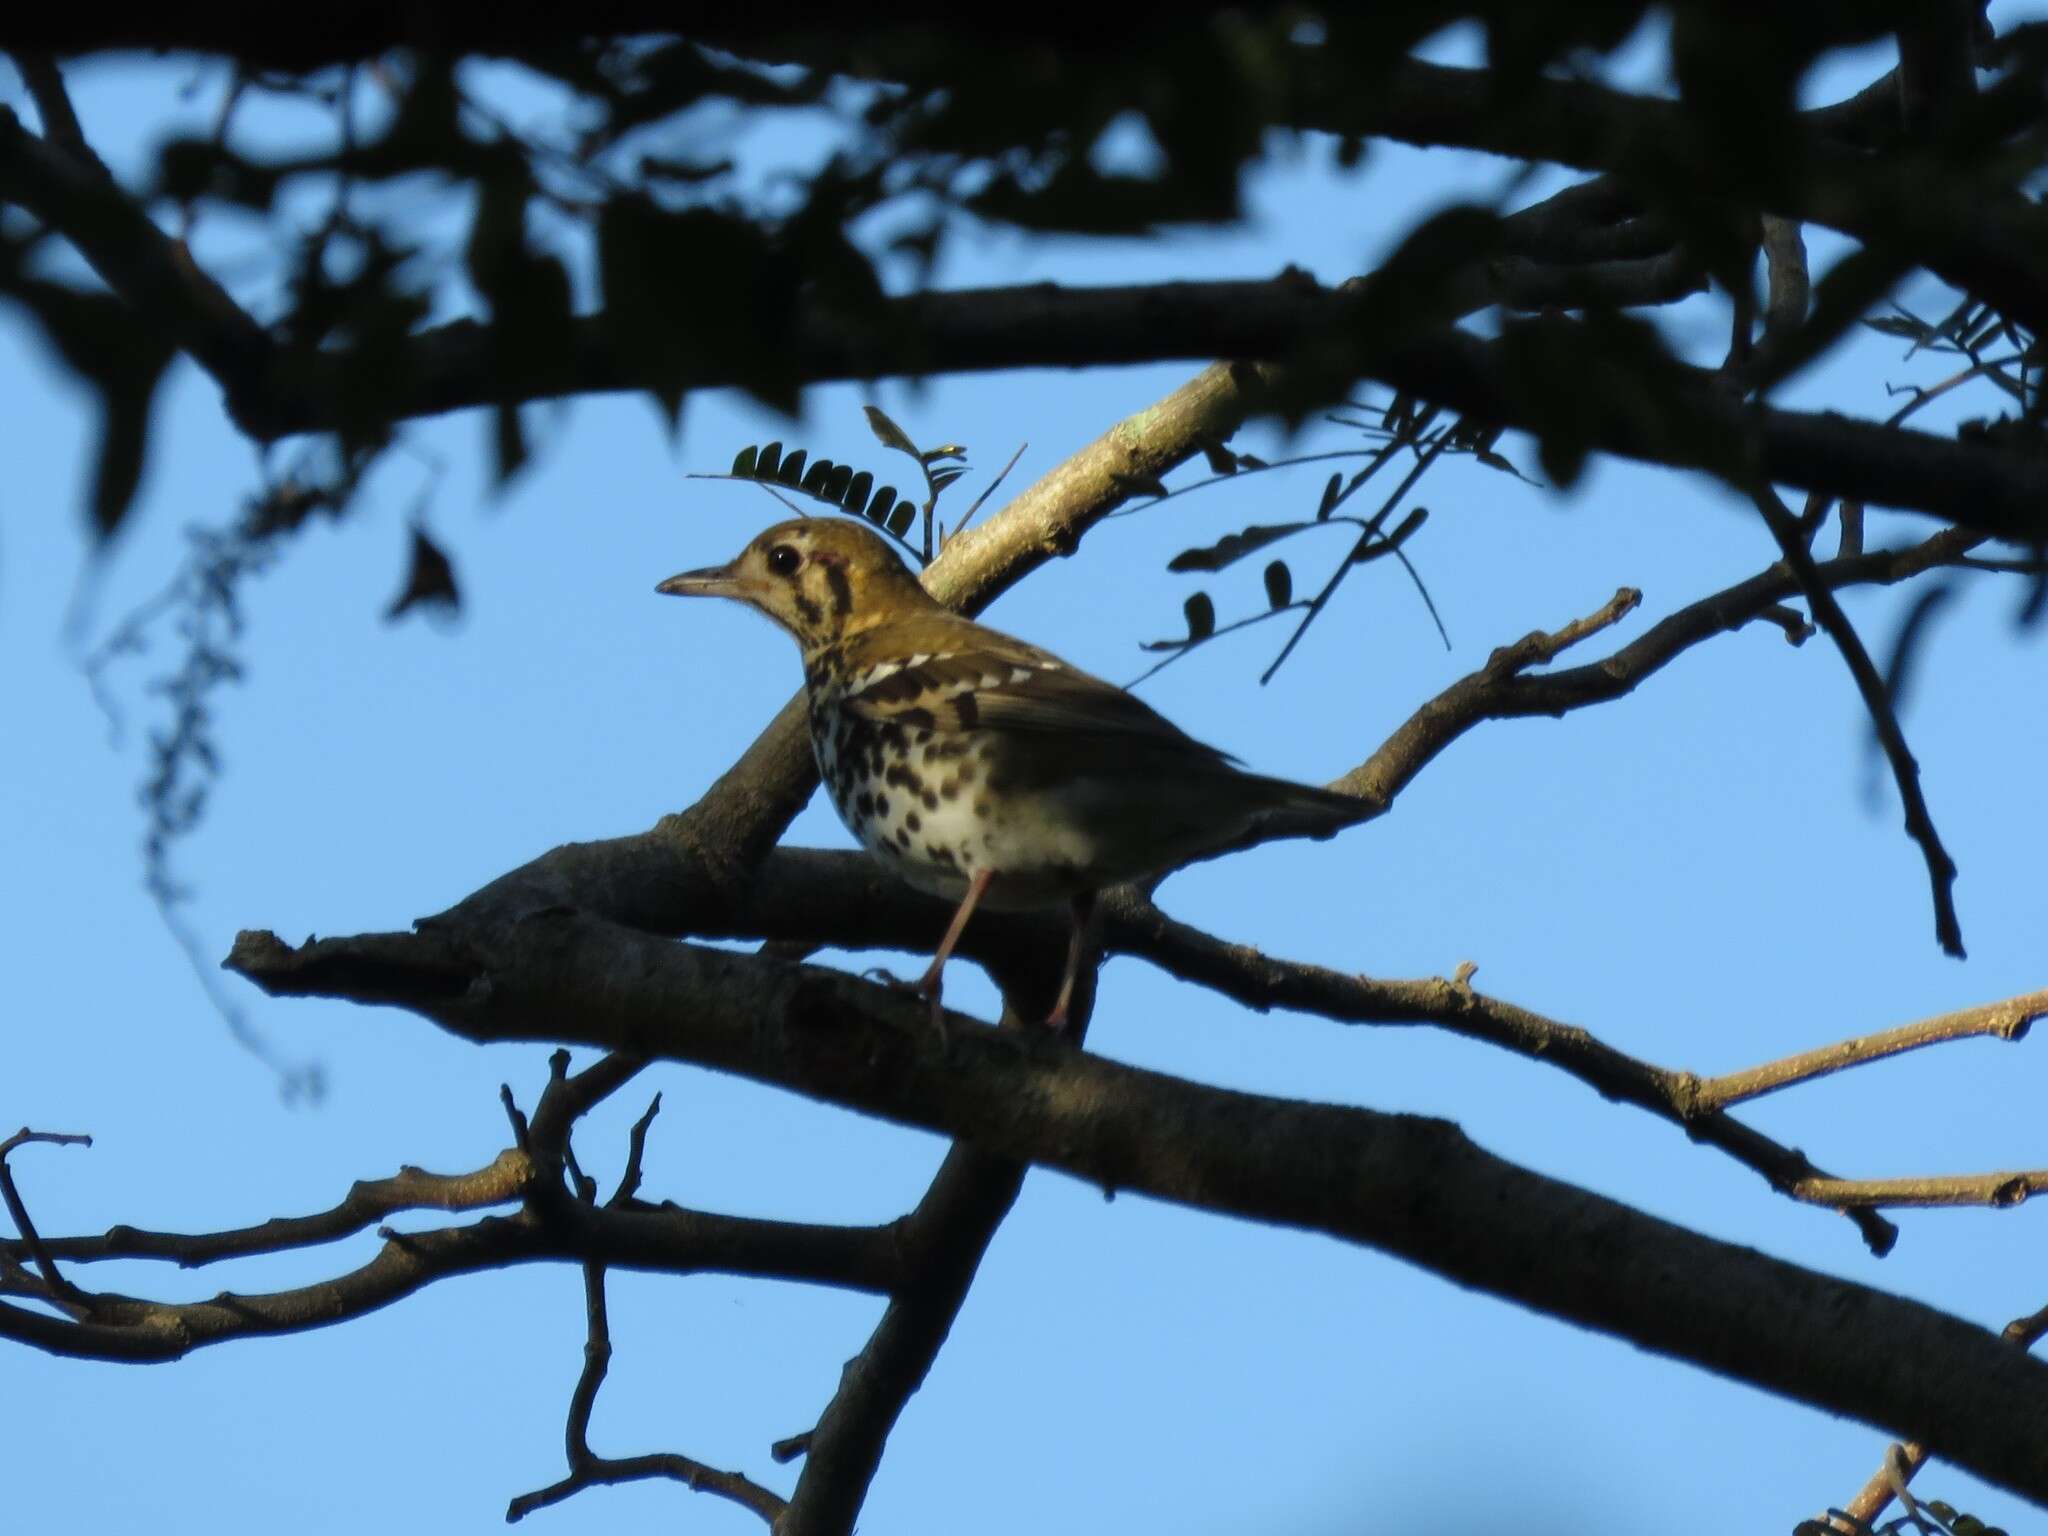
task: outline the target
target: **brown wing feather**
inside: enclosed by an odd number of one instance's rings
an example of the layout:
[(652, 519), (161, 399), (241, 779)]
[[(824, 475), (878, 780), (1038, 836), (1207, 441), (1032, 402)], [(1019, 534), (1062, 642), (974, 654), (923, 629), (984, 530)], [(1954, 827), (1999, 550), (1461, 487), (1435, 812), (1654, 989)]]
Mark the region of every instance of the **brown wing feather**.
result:
[[(951, 625), (919, 624), (915, 634), (863, 635), (865, 656), (848, 656), (850, 680), (839, 706), (862, 718), (950, 729), (983, 729), (1097, 738), (1106, 746), (1143, 747), (1218, 766), (1233, 761), (1225, 754), (1191, 737), (1126, 690), (1075, 669), (1045, 651), (964, 621)], [(919, 659), (885, 670), (899, 656)]]

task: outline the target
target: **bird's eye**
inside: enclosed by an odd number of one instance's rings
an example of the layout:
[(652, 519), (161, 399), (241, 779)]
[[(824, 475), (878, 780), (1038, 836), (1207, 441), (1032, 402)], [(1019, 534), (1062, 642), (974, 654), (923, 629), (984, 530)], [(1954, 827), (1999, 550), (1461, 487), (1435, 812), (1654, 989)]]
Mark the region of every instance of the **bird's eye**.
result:
[(801, 555), (795, 547), (782, 543), (771, 548), (767, 554), (766, 561), (771, 572), (777, 575), (786, 577), (794, 574), (801, 563)]

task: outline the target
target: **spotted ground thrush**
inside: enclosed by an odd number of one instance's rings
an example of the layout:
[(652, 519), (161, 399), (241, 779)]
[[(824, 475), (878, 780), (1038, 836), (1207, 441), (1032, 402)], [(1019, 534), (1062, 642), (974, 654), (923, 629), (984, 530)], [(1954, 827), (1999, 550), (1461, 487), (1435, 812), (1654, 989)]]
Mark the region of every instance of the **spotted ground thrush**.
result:
[(1121, 688), (1076, 670), (1049, 653), (959, 616), (932, 598), (879, 535), (851, 521), (816, 517), (767, 528), (727, 565), (677, 574), (656, 587), (662, 594), (724, 596), (750, 604), (788, 631), (803, 648), (812, 743), (820, 775), (840, 817), (870, 853), (909, 884), (960, 903), (919, 987), (938, 1019), (941, 973), (974, 908), (1025, 909), (1072, 902), (1074, 926), (1051, 1026), (1064, 1027), (1084, 952), (1094, 894), (1104, 887), (1156, 875), (1201, 857), (1275, 837), (1330, 835), (1368, 814), (1356, 798), (1243, 772)]

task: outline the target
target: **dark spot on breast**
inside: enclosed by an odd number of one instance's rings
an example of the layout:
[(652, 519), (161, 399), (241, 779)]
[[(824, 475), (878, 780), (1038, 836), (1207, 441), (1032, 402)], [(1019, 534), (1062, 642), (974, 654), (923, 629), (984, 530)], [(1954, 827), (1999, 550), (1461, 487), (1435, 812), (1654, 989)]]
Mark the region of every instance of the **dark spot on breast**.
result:
[(870, 793), (862, 792), (855, 802), (855, 808), (858, 814), (864, 817), (875, 813), (875, 799)]
[(887, 818), (889, 814), (889, 801), (885, 795), (877, 795), (874, 800), (874, 814), (879, 818)]
[(920, 707), (900, 709), (896, 718), (905, 725), (918, 728), (921, 735), (926, 733), (937, 724), (933, 713), (928, 709)]
[(978, 799), (973, 803), (972, 812), (975, 817), (981, 819), (988, 819), (992, 814), (992, 804), (986, 799)]
[(950, 867), (957, 866), (957, 861), (953, 851), (940, 845), (927, 843), (926, 848), (927, 856), (936, 862)]
[(938, 793), (941, 798), (947, 801), (957, 800), (961, 791), (961, 779), (956, 775), (945, 780), (938, 786)]
[(919, 729), (913, 739), (913, 745), (922, 746), (931, 741), (932, 733), (931, 729)]
[(916, 811), (908, 812), (905, 822), (905, 826), (909, 832), (915, 833), (921, 830), (922, 818)]
[[(902, 726), (892, 721), (879, 727), (877, 732), (878, 740), (883, 747), (900, 752), (905, 748), (907, 735)], [(931, 723), (928, 715), (926, 724)]]
[(979, 707), (975, 696), (971, 693), (961, 693), (951, 701), (960, 725), (964, 727), (972, 727), (978, 723), (979, 715)]
[(889, 764), (883, 774), (883, 782), (890, 786), (901, 787), (914, 793), (920, 788), (918, 781), (905, 765), (899, 762)]
[(899, 828), (895, 834), (895, 841), (906, 851), (911, 847), (911, 834), (907, 828)]
[(936, 760), (953, 760), (963, 758), (970, 749), (969, 744), (965, 739), (955, 736), (940, 739), (933, 744), (929, 752), (930, 757)]
[(939, 804), (939, 797), (930, 790), (926, 789), (920, 792), (920, 798), (926, 810), (935, 811)]

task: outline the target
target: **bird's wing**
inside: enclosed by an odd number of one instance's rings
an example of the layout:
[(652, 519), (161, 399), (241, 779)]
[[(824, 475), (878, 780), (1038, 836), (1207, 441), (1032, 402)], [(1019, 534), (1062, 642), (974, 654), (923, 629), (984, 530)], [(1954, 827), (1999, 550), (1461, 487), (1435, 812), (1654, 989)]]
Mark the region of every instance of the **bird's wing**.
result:
[(853, 669), (839, 706), (872, 721), (948, 730), (972, 729), (1061, 735), (1110, 747), (1164, 749), (1210, 765), (1228, 764), (1229, 756), (1192, 738), (1129, 692), (1074, 668), (1036, 647), (963, 623), (959, 637), (937, 633), (921, 641), (931, 650), (896, 648), (893, 656)]

